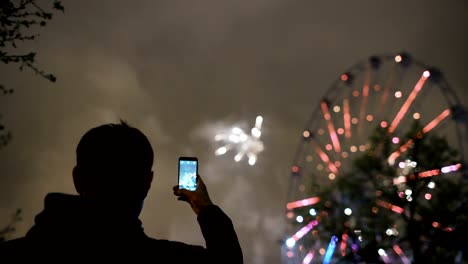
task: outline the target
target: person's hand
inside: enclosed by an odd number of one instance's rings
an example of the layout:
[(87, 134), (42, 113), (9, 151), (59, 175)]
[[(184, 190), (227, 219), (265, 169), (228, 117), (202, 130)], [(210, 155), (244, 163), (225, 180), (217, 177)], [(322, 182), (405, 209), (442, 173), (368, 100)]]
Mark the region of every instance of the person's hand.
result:
[(194, 212), (198, 215), (201, 210), (206, 207), (213, 204), (211, 201), (206, 187), (200, 176), (201, 175), (197, 175), (197, 188), (195, 191), (191, 191), (184, 189), (179, 189), (178, 185), (173, 187), (174, 195), (179, 196), (178, 200), (186, 201), (190, 204)]

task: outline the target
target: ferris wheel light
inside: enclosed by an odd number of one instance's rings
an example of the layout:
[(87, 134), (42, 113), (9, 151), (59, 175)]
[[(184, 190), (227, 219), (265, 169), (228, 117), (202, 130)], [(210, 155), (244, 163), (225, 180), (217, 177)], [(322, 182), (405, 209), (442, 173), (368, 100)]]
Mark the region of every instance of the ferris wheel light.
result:
[(294, 246), (296, 242), (294, 239), (295, 238), (290, 238), (286, 240), (286, 243), (287, 247), (291, 248), (294, 247)]
[(304, 259), (303, 258), (302, 264), (309, 264), (312, 260), (314, 256), (314, 251), (312, 250), (310, 251), (309, 252)]
[(296, 217), (296, 221), (299, 223), (302, 223), (304, 219), (303, 217), (299, 215), (299, 216)]
[[(334, 251), (329, 257), (344, 257), (357, 250), (365, 235), (356, 235), (356, 241), (347, 241), (341, 235), (354, 233), (354, 221), (367, 221), (356, 217), (369, 214), (390, 219), (381, 231), (382, 239), (389, 240), (391, 244), (379, 243), (373, 250), (373, 254), (378, 253), (377, 258), (386, 263), (396, 261), (406, 264), (412, 263), (403, 254), (411, 254), (411, 248), (397, 245), (396, 237), (403, 237), (407, 226), (396, 219), (409, 215), (409, 209), (404, 208), (410, 204), (414, 205), (421, 200), (425, 206), (430, 206), (437, 198), (433, 188), (438, 187), (448, 178), (464, 177), (466, 167), (462, 166), (463, 171), (454, 172), (456, 162), (424, 166), (421, 161), (417, 164), (409, 159), (414, 158), (413, 149), (418, 149), (419, 139), (428, 139), (431, 135), (451, 138), (448, 147), (458, 149), (464, 145), (455, 143), (464, 141), (465, 133), (461, 135), (449, 127), (461, 125), (464, 132), (466, 111), (460, 119), (456, 119), (456, 110), (452, 100), (455, 95), (443, 78), (441, 82), (434, 81), (438, 71), (428, 68), (420, 68), (423, 64), (401, 52), (378, 57), (388, 63), (377, 69), (361, 62), (351, 68), (349, 72), (344, 71), (339, 74), (325, 95), (326, 103), (320, 112), (321, 99), (316, 98), (317, 107), (310, 117), (304, 130), (299, 130), (302, 137), (294, 156), (295, 164), (300, 165), (300, 177), (290, 173), (291, 188), (286, 202), (293, 201), (289, 206), (296, 206), (293, 217), (286, 219), (288, 224), (283, 239), (290, 239), (289, 244), (294, 248), (286, 249), (287, 241), (282, 240), (284, 260), (305, 264), (315, 261), (326, 262), (325, 257), (328, 253), (327, 242), (335, 231), (333, 226), (326, 224), (327, 219), (338, 218), (344, 221), (337, 224), (345, 229), (338, 234), (342, 248), (340, 252)], [(353, 174), (355, 160), (361, 158), (365, 154), (379, 162), (386, 162), (384, 169), (370, 173), (382, 182), (382, 186), (366, 186), (361, 198), (356, 196), (358, 204), (361, 199), (366, 199), (371, 207), (357, 207), (353, 198), (349, 200), (336, 187), (345, 176), (354, 181)], [(297, 201), (314, 195), (318, 197), (321, 187), (324, 183), (328, 188), (337, 190), (320, 195), (321, 202), (305, 206)], [(428, 104), (426, 98), (422, 98), (428, 91), (430, 98), (436, 95), (433, 88), (437, 88), (438, 92), (450, 91), (449, 97), (440, 97), (438, 103)], [(304, 229), (311, 220), (324, 221), (321, 226)], [(411, 183), (421, 183), (422, 191), (417, 191)], [(384, 195), (389, 189), (394, 195), (396, 200)], [(294, 253), (293, 258), (287, 259), (286, 252)], [(427, 218), (416, 214), (417, 221)], [(342, 205), (330, 211), (334, 203)], [(442, 231), (446, 226), (442, 222), (438, 228)], [(367, 108), (361, 106), (364, 101), (368, 102)], [(335, 148), (336, 143), (340, 144), (341, 150)], [(430, 82), (430, 88), (424, 82)], [(375, 71), (366, 72), (369, 68)], [(411, 126), (416, 121), (417, 126)], [(339, 261), (333, 259), (329, 262)]]
[(401, 55), (396, 55), (398, 56), (395, 56), (394, 60), (396, 60), (394, 61), (398, 63), (402, 61), (402, 56)]
[(346, 208), (344, 211), (345, 214), (349, 216), (350, 215), (352, 214), (352, 210), (350, 208)]

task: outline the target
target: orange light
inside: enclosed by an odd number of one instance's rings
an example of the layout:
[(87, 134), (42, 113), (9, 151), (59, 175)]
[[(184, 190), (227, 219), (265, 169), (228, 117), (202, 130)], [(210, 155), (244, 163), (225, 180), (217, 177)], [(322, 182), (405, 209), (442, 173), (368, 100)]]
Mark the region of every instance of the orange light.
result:
[(382, 207), (393, 211), (399, 214), (402, 214), (404, 211), (404, 209), (400, 207), (384, 201), (380, 200), (376, 200), (376, 204)]
[(287, 202), (286, 208), (289, 210), (300, 207), (302, 207), (318, 203), (320, 200), (320, 198), (318, 197), (312, 197), (310, 198), (309, 198), (292, 202), (288, 203)]
[(349, 103), (348, 99), (344, 99), (343, 104), (343, 109), (344, 117), (343, 115), (345, 131), (345, 136), (346, 138), (350, 138), (351, 136), (351, 118), (350, 114)]
[(393, 133), (408, 110), (416, 98), (418, 94), (422, 89), (424, 84), (427, 79), (426, 72), (424, 72), (405, 102), (400, 109), (398, 113), (395, 117), (389, 129), (389, 133)]
[(330, 136), (333, 146), (336, 152), (341, 152), (341, 148), (339, 140), (333, 123), (331, 119), (331, 115), (330, 115), (327, 103), (324, 101), (322, 101), (321, 106), (324, 117), (327, 123)]
[(446, 109), (438, 116), (427, 125), (423, 128), (422, 132), (425, 133), (427, 133), (435, 127), (442, 121), (447, 117), (449, 116), (451, 112), (450, 109)]
[(347, 81), (349, 78), (350, 77), (346, 74), (342, 74), (341, 76), (341, 80), (343, 81)]

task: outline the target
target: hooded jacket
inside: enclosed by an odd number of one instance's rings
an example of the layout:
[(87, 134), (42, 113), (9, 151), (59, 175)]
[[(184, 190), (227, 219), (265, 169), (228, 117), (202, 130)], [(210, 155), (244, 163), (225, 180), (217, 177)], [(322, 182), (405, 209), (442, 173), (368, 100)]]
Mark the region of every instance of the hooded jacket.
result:
[(34, 225), (24, 237), (0, 243), (0, 262), (5, 263), (22, 263), (26, 261), (32, 261), (36, 263), (179, 263), (243, 263), (242, 251), (236, 234), (230, 219), (220, 208), (214, 205), (208, 207), (199, 212), (197, 219), (206, 242), (206, 247), (191, 245), (179, 242), (150, 238), (144, 232), (141, 221), (136, 217), (123, 214), (117, 210), (113, 210), (106, 206), (98, 205), (94, 202), (86, 200), (82, 197), (56, 193), (46, 195), (44, 206), (44, 210), (36, 216)]

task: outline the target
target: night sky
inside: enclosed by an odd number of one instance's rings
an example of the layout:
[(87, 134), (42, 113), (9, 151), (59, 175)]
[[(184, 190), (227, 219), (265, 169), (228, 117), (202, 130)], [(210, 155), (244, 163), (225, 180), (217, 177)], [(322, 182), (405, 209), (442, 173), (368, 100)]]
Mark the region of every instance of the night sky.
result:
[[(356, 62), (375, 54), (397, 53), (404, 50), (425, 63), (440, 68), (463, 104), (468, 106), (468, 2), (463, 0), (363, 1), (296, 1), (274, 0), (225, 1), (213, 0), (185, 1), (174, 0), (159, 1), (63, 1), (65, 14), (57, 13), (49, 25), (40, 30), (40, 39), (21, 48), (36, 50), (38, 66), (57, 75), (57, 83), (51, 83), (27, 70), (20, 72), (14, 67), (0, 66), (1, 83), (16, 90), (14, 94), (0, 97), (0, 112), (13, 135), (13, 141), (0, 152), (0, 224), (5, 223), (18, 206), (24, 210), (24, 220), (19, 223), (16, 236), (23, 235), (33, 223), (33, 218), (42, 208), (44, 195), (49, 192), (75, 193), (70, 173), (75, 163), (75, 148), (81, 136), (91, 127), (122, 119), (145, 132), (155, 149), (155, 178), (141, 217), (147, 234), (153, 237), (205, 245), (191, 206), (176, 200), (171, 189), (177, 182), (177, 160), (179, 156), (198, 156), (200, 163), (199, 171), (205, 182), (212, 199), (232, 218), (243, 248), (246, 263), (279, 263), (280, 251), (278, 240), (282, 238), (285, 223), (284, 214), (290, 167), (303, 128), (324, 93), (341, 73)], [(234, 124), (252, 126), (258, 114), (264, 117), (263, 137), (265, 149), (255, 166), (234, 162), (231, 155), (214, 157), (213, 132), (216, 128)]]

